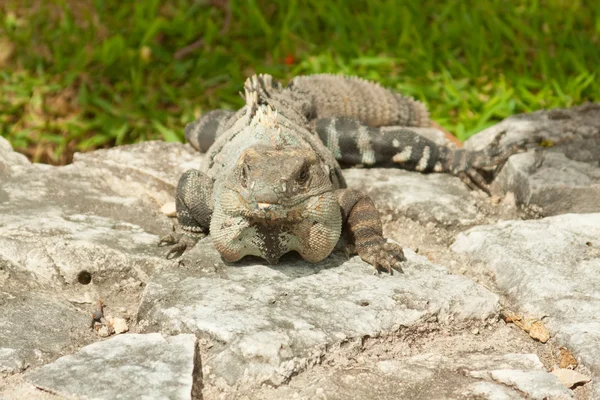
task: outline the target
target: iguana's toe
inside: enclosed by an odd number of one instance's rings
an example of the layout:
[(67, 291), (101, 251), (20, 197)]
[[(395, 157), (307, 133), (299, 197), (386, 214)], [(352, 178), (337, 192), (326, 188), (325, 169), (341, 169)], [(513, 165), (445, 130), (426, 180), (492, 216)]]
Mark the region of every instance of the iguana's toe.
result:
[(501, 168), (510, 156), (514, 155), (514, 154), (527, 151), (527, 145), (536, 144), (540, 144), (544, 139), (540, 136), (536, 135), (520, 140), (500, 146), (500, 139), (505, 135), (505, 131), (499, 133), (489, 145), (482, 150), (473, 153), (471, 166), (476, 169), (485, 169), (494, 168), (497, 170)]
[(166, 252), (165, 256), (167, 259), (171, 259), (179, 257), (185, 252), (193, 248), (199, 240), (207, 235), (200, 235), (195, 233), (193, 237), (188, 234), (170, 234), (162, 237), (159, 242), (159, 246), (174, 245)]
[(393, 270), (403, 273), (400, 263), (406, 260), (401, 246), (392, 242), (387, 242), (385, 238), (381, 238), (381, 240), (363, 247), (364, 248), (357, 248), (358, 253), (363, 260), (374, 266), (377, 271), (383, 270), (393, 275)]
[(470, 189), (475, 190), (479, 189), (485, 192), (486, 194), (491, 195), (491, 190), (485, 179), (480, 172), (472, 168), (465, 171), (459, 172), (457, 176), (467, 185)]
[(188, 246), (184, 243), (178, 243), (171, 247), (165, 254), (166, 259), (171, 259), (180, 257), (185, 251), (187, 247)]
[(470, 152), (467, 156), (469, 160), (465, 165), (467, 167), (462, 170), (453, 171), (463, 182), (472, 189), (480, 189), (490, 195), (490, 188), (484, 174), (491, 172), (494, 178), (505, 164), (509, 157), (515, 154), (527, 151), (527, 145), (534, 144), (539, 144), (543, 139), (539, 136), (534, 136), (500, 146), (500, 140), (506, 133), (501, 131), (488, 146), (482, 150)]
[(169, 235), (162, 236), (159, 241), (158, 244), (159, 247), (177, 244), (179, 242), (180, 238), (181, 235), (167, 234)]

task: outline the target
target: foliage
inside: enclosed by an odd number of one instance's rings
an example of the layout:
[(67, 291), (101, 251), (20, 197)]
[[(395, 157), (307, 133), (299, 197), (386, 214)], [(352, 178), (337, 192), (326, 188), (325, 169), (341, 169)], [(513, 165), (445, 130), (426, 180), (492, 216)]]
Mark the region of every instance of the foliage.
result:
[[(285, 82), (294, 75), (324, 72), (354, 74), (371, 79), (426, 101), (435, 120), (463, 140), (510, 114), (552, 107), (564, 107), (600, 99), (599, 65), (600, 3), (571, 0), (503, 0), (444, 2), (435, 1), (269, 0), (188, 0), (119, 2), (111, 0), (4, 0), (0, 5), (0, 133), (36, 161), (69, 163), (73, 152), (158, 138), (171, 141), (183, 139), (183, 126), (204, 111), (215, 108), (237, 108), (243, 103), (238, 94), (246, 77), (255, 72), (270, 73)], [(178, 58), (189, 44), (196, 43), (196, 49)]]

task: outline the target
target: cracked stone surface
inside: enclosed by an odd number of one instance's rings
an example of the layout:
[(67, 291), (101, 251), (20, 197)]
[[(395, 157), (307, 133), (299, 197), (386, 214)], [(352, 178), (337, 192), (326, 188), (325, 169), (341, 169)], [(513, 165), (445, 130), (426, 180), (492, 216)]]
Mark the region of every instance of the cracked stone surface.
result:
[(185, 269), (156, 274), (145, 290), (138, 314), (139, 325), (145, 330), (172, 334), (187, 332), (210, 338), (218, 343), (205, 363), (217, 378), (224, 378), (229, 385), (270, 383), (280, 385), (318, 359), (325, 348), (346, 339), (390, 333), (432, 319), (442, 324), (460, 324), (468, 320), (485, 321), (496, 316), (498, 308), (497, 296), (465, 278), (448, 274), (447, 270), (407, 251), (408, 262), (404, 274), (377, 276), (370, 265), (355, 257), (348, 261), (333, 257), (308, 268), (301, 261), (287, 262), (281, 267), (247, 263), (230, 267), (224, 265), (210, 243), (206, 240), (184, 257)]
[(367, 193), (374, 198), (379, 209), (385, 213), (394, 216), (402, 215), (422, 223), (432, 222), (443, 225), (467, 225), (476, 223), (480, 216), (475, 200), (469, 190), (459, 178), (445, 174), (421, 174), (396, 169), (392, 175), (388, 169), (372, 168), (374, 169), (348, 169), (344, 174), (349, 187), (355, 187), (364, 188)]
[(0, 307), (2, 314), (0, 321), (0, 377), (10, 375), (24, 370), (32, 364), (37, 364), (50, 361), (52, 356), (72, 347), (72, 342), (79, 338), (90, 340), (89, 335), (82, 331), (80, 327), (89, 325), (89, 319), (72, 305), (47, 293), (42, 293), (26, 291), (10, 293), (0, 289)]
[(467, 354), (460, 356), (448, 357), (430, 353), (424, 353), (416, 356), (368, 363), (359, 367), (335, 368), (322, 374), (309, 377), (292, 383), (287, 389), (278, 391), (264, 390), (255, 398), (274, 399), (279, 395), (307, 399), (318, 398), (337, 399), (394, 398), (429, 399), (454, 399), (465, 398), (492, 399), (551, 399), (564, 400), (572, 398), (571, 391), (565, 388), (556, 377), (544, 370), (543, 365), (535, 354)]
[(188, 399), (192, 396), (199, 396), (201, 385), (200, 375), (194, 372), (201, 368), (194, 335), (181, 335), (163, 338), (160, 334), (126, 334), (86, 346), (75, 354), (62, 357), (55, 361), (27, 374), (26, 379), (35, 386), (51, 393), (70, 398), (97, 398), (104, 399), (149, 398)]
[[(186, 145), (151, 142), (76, 155), (72, 165), (55, 167), (31, 163), (0, 137), (0, 399), (117, 398), (117, 393), (140, 399), (159, 380), (154, 375), (161, 370), (177, 390), (177, 398), (229, 399), (332, 398), (405, 398), (562, 399), (591, 400), (599, 398), (600, 321), (594, 312), (598, 307), (600, 214), (598, 189), (600, 106), (588, 105), (567, 110), (553, 110), (512, 117), (469, 140), (467, 147), (485, 146), (498, 131), (506, 130), (505, 142), (541, 133), (553, 147), (535, 149), (511, 157), (493, 184), (495, 193), (514, 193), (495, 200), (468, 190), (458, 178), (442, 174), (429, 175), (392, 169), (357, 169), (344, 172), (350, 187), (369, 192), (380, 210), (386, 235), (408, 248), (404, 274), (374, 275), (372, 267), (337, 250), (320, 264), (311, 265), (290, 254), (274, 267), (252, 257), (234, 265), (223, 262), (207, 238), (179, 260), (166, 260), (157, 238), (171, 231), (174, 220), (160, 212), (173, 201), (178, 177), (187, 169), (197, 167), (202, 157)], [(562, 345), (578, 360), (577, 371), (593, 380), (571, 390), (562, 387), (550, 372), (557, 364)], [(547, 343), (538, 343), (515, 325), (498, 318), (500, 308), (515, 310), (527, 318), (540, 318), (552, 335)], [(130, 333), (104, 339), (91, 326), (91, 315), (99, 299), (105, 303), (104, 316), (127, 321)], [(437, 130), (430, 131), (432, 140), (445, 141)]]
[[(113, 297), (113, 306), (126, 306), (132, 315), (136, 308), (126, 292), (139, 293), (154, 271), (170, 264), (156, 247), (156, 234), (170, 229), (171, 221), (158, 212), (158, 203), (171, 199), (172, 183), (178, 176), (169, 166), (188, 156), (191, 163), (194, 155), (184, 147), (157, 142), (76, 156), (75, 164), (58, 168), (24, 162), (21, 155), (8, 151), (5, 140), (0, 146), (0, 163), (11, 165), (8, 176), (0, 182), (0, 328), (0, 372), (9, 374), (50, 361), (72, 349), (73, 343), (86, 344), (93, 340), (89, 332), (91, 306), (98, 298)], [(93, 280), (89, 285), (78, 284), (79, 273), (86, 271)]]
[(600, 376), (600, 288), (597, 281), (600, 276), (600, 213), (590, 214), (567, 214), (534, 221), (506, 221), (487, 226), (479, 226), (460, 234), (452, 247), (453, 251), (466, 255), (476, 268), (482, 268), (493, 274), (499, 289), (508, 295), (525, 314), (543, 320), (558, 342), (568, 348), (598, 376)]

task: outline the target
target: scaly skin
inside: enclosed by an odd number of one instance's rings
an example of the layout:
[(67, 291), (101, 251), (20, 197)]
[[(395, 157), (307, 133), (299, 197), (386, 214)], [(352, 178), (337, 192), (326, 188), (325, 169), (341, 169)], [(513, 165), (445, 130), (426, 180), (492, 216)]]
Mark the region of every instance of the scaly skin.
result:
[(413, 126), (429, 126), (431, 122), (424, 104), (359, 78), (328, 75), (296, 77), (285, 89), (266, 74), (248, 79), (245, 85), (246, 106), (236, 112), (220, 110), (212, 111), (186, 127), (186, 138), (196, 149), (208, 153), (200, 170), (187, 171), (180, 180), (177, 192), (177, 215), (185, 235), (177, 238), (168, 237), (160, 242), (175, 244), (168, 255), (178, 255), (210, 232), (216, 248), (226, 261), (236, 261), (247, 255), (259, 256), (275, 264), (283, 254), (295, 250), (308, 262), (319, 262), (330, 254), (344, 230), (359, 256), (377, 269), (399, 270), (404, 257), (402, 247), (383, 238), (380, 218), (372, 200), (363, 193), (347, 188), (339, 165), (392, 166), (424, 172), (447, 172), (458, 176), (470, 185), (490, 192), (481, 172), (499, 169), (510, 155), (523, 150), (526, 143), (515, 143), (503, 148), (498, 145), (499, 137), (493, 145), (481, 152), (470, 152), (437, 145), (409, 129)]

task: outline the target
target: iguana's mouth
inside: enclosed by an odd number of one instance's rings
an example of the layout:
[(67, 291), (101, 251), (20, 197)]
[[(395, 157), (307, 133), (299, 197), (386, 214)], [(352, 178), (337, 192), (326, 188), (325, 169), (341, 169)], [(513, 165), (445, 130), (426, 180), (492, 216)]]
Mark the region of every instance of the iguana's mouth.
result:
[(256, 202), (254, 208), (255, 209), (248, 209), (246, 216), (256, 221), (269, 222), (273, 222), (277, 221), (282, 222), (297, 222), (302, 219), (303, 209), (301, 208), (296, 208), (290, 209), (279, 203)]

